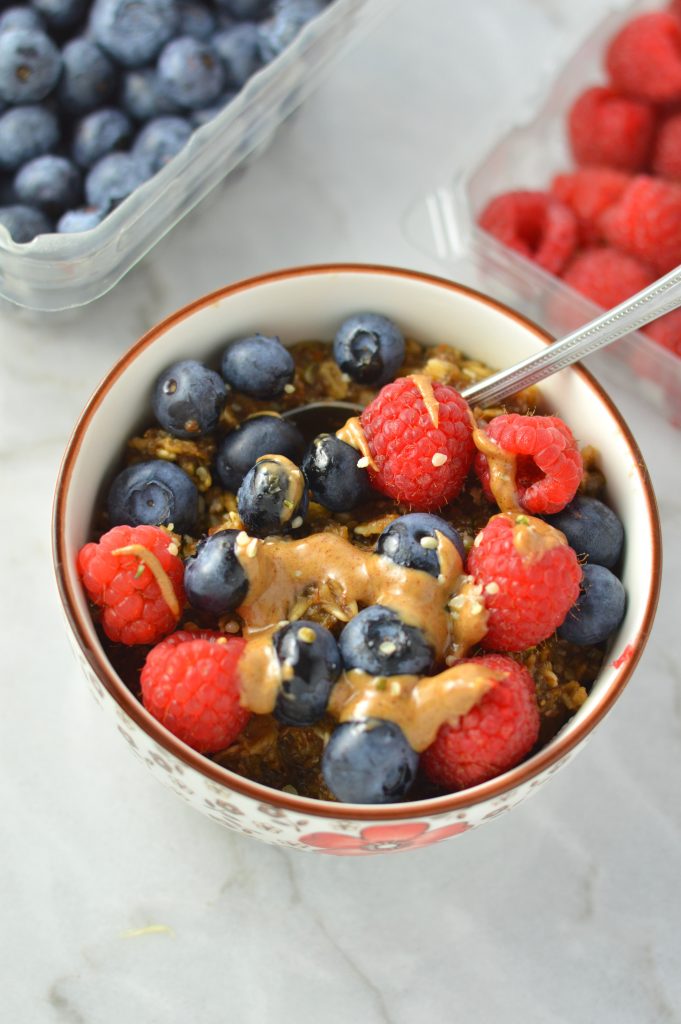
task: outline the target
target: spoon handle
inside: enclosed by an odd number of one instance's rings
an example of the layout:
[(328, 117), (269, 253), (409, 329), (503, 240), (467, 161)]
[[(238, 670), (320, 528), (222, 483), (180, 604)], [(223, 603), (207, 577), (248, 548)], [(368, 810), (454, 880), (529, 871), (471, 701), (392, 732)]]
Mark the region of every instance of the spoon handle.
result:
[(469, 403), (479, 405), (492, 405), (566, 367), (681, 305), (681, 265), (614, 308), (603, 313), (582, 327), (511, 367), (500, 371), (464, 390), (462, 395)]

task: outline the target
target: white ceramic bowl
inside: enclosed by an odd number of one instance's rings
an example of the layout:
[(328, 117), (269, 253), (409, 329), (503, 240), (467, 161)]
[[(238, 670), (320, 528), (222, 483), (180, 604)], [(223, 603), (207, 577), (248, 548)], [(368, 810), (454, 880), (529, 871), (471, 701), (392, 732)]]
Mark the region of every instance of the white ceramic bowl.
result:
[(339, 322), (355, 311), (370, 309), (394, 318), (405, 333), (428, 344), (449, 343), (494, 366), (505, 366), (526, 356), (551, 340), (541, 329), (487, 297), (442, 279), (401, 269), (356, 265), (329, 265), (286, 270), (235, 284), (185, 307), (148, 332), (113, 368), (88, 404), (69, 442), (57, 487), (54, 514), (54, 554), (58, 582), (74, 648), (96, 698), (133, 751), (159, 779), (201, 811), (227, 827), (275, 843), (299, 849), (354, 855), (426, 845), (465, 831), (519, 803), (576, 753), (619, 696), (643, 649), (652, 624), (660, 580), (660, 535), (654, 496), (642, 457), (620, 414), (593, 379), (581, 367), (565, 371), (541, 386), (551, 407), (568, 422), (580, 442), (594, 444), (602, 454), (609, 500), (625, 524), (626, 540), (623, 581), (628, 593), (628, 610), (586, 703), (547, 746), (513, 770), (474, 788), (433, 799), (380, 806), (327, 803), (272, 790), (230, 772), (186, 747), (145, 711), (112, 668), (96, 634), (76, 569), (76, 553), (87, 539), (105, 465), (114, 462), (148, 407), (151, 384), (162, 369), (177, 359), (212, 357), (228, 340), (257, 330), (279, 335), (286, 344), (309, 338), (331, 339)]

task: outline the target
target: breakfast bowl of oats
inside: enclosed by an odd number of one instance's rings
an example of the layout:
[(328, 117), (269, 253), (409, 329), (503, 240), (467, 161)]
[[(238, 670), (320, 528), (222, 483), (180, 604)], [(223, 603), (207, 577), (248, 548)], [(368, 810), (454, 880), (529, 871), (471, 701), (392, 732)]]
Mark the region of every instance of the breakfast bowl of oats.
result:
[(575, 754), (621, 693), (645, 645), (654, 615), (660, 576), (659, 526), (654, 497), (642, 457), (622, 417), (594, 379), (579, 366), (509, 398), (502, 407), (469, 406), (460, 394), (468, 385), (529, 355), (552, 340), (536, 326), (493, 300), (458, 284), (405, 269), (331, 264), (285, 270), (231, 285), (182, 309), (145, 334), (114, 367), (90, 400), (68, 445), (57, 486), (53, 522), (55, 568), (70, 637), (91, 690), (129, 746), (155, 776), (204, 813), (232, 830), (297, 849), (351, 855), (423, 846), (462, 833), (521, 801)]

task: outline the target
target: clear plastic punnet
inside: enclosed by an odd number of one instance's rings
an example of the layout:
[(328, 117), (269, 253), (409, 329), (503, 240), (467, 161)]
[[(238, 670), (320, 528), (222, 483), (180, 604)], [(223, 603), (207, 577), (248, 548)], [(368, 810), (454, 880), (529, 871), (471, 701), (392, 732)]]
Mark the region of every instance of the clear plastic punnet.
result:
[(218, 116), (194, 132), (186, 146), (161, 170), (126, 199), (95, 228), (81, 233), (40, 235), (28, 244), (16, 244), (0, 224), (0, 296), (18, 305), (41, 311), (55, 311), (83, 305), (108, 292), (178, 221), (248, 155), (266, 143), (280, 123), (292, 112), (318, 83), (334, 58), (376, 21), (388, 7), (389, 0), (335, 0), (323, 12), (307, 24), (293, 42), (275, 60), (255, 74)]
[[(475, 166), (457, 170), (451, 180), (427, 194), (408, 213), (404, 227), (410, 240), (438, 260), (447, 276), (464, 280), (525, 314), (558, 338), (597, 316), (601, 308), (528, 259), (508, 248), (477, 225), (478, 216), (492, 197), (513, 189), (547, 189), (554, 175), (574, 167), (566, 135), (566, 115), (576, 96), (588, 86), (606, 83), (603, 61), (606, 45), (626, 21), (637, 14), (665, 8), (660, 0), (623, 5), (605, 17), (565, 64), (544, 93), (540, 108), (503, 134)], [(681, 428), (681, 358), (637, 331), (586, 359), (586, 363), (605, 383), (612, 382), (645, 397), (668, 421)]]

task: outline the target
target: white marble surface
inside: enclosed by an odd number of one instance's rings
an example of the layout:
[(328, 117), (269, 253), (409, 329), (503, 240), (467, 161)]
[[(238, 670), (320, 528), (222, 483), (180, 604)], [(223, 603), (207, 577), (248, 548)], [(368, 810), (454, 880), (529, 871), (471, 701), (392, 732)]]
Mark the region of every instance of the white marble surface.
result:
[[(665, 582), (653, 638), (628, 690), (576, 762), (514, 812), (440, 846), (399, 856), (342, 859), (283, 852), (223, 831), (159, 786), (131, 756), (86, 692), (64, 635), (50, 563), (49, 522), (53, 483), (68, 434), (88, 395), (115, 358), (147, 327), (188, 299), (242, 276), (295, 263), (347, 259), (439, 268), (404, 238), (401, 218), (413, 199), (478, 150), (499, 118), (510, 117), (602, 6), (600, 0), (491, 0), (476, 6), (463, 0), (397, 1), (391, 19), (339, 62), (322, 88), (283, 129), (265, 155), (236, 176), (179, 227), (107, 298), (77, 314), (40, 321), (0, 309), (1, 522), (4, 547), (1, 602), (3, 657), (0, 718), (0, 1002), (3, 1021), (82, 1024), (206, 1022), (328, 1024), (465, 1020), (533, 1024), (674, 1022), (681, 1020), (681, 973), (678, 968), (681, 714), (678, 628), (681, 512), (678, 448), (681, 437), (631, 394), (615, 394), (640, 441), (656, 485), (666, 537)], [(164, 928), (135, 936), (151, 924)]]

